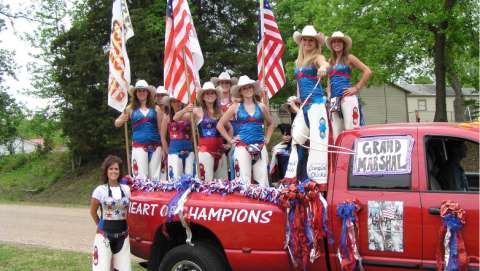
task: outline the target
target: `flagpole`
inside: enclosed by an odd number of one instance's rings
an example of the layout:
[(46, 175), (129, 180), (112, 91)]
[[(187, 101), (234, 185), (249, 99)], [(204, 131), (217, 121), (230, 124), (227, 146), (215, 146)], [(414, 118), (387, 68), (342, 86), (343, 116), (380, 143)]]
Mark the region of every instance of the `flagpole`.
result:
[(264, 92), (264, 97), (263, 102), (269, 109), (269, 101), (266, 87), (265, 86), (265, 62), (264, 47), (263, 18), (263, 10), (264, 2), (265, 1), (261, 0), (259, 1), (260, 5), (260, 11), (259, 9), (261, 27), (260, 28), (261, 34), (260, 32), (261, 37), (260, 41), (261, 43), (261, 47), (262, 55), (261, 60), (262, 78), (262, 82), (261, 80), (263, 90)]
[(125, 139), (125, 147), (126, 151), (127, 163), (128, 175), (131, 176), (131, 163), (129, 147), (129, 141), (128, 132), (127, 123), (126, 121), (124, 125)]
[[(198, 177), (200, 173), (199, 168), (199, 161), (197, 143), (197, 138), (196, 125), (195, 127), (193, 112), (190, 112), (190, 118), (191, 126), (194, 148), (195, 161), (196, 173)], [(191, 96), (190, 89), (188, 70), (188, 68), (186, 60), (185, 48), (182, 48), (182, 56), (184, 64), (184, 70), (186, 78), (187, 88), (187, 92), (188, 102), (190, 103)]]

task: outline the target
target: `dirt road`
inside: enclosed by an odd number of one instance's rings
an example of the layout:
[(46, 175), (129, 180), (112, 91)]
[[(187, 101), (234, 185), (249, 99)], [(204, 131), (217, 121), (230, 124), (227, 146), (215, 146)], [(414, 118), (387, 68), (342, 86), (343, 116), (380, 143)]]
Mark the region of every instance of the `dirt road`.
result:
[(69, 208), (20, 205), (0, 204), (0, 241), (43, 246), (52, 248), (86, 252), (90, 252), (95, 232), (95, 226), (89, 215), (88, 208)]

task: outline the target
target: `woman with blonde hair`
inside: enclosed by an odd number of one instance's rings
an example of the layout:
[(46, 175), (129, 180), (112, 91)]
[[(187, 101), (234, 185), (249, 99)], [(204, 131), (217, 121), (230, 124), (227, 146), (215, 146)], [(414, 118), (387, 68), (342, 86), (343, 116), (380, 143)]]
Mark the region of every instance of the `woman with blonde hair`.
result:
[[(331, 104), (331, 119), (334, 143), (338, 135), (344, 130), (348, 130), (359, 127), (361, 123), (360, 118), (360, 114), (359, 103), (357, 95), (359, 91), (366, 83), (371, 75), (371, 70), (361, 61), (355, 55), (348, 53), (352, 45), (352, 41), (350, 37), (339, 31), (335, 31), (331, 37), (327, 38), (326, 45), (331, 51), (332, 55), (329, 60), (330, 64), (328, 85), (327, 90), (329, 93)], [(359, 81), (352, 86), (351, 79), (352, 68), (356, 68), (362, 71), (362, 75)]]
[(132, 123), (133, 136), (132, 137), (132, 173), (134, 177), (150, 178), (159, 180), (160, 174), (161, 150), (161, 143), (159, 130), (163, 117), (163, 113), (159, 106), (156, 106), (154, 98), (155, 94), (155, 88), (151, 86), (144, 80), (138, 80), (134, 86), (129, 89), (129, 93), (132, 97), (131, 101), (124, 112), (116, 119), (114, 123), (116, 127), (120, 127), (130, 119)]
[(325, 104), (326, 100), (324, 91), (320, 82), (322, 78), (326, 76), (329, 65), (322, 54), (321, 47), (324, 42), (324, 36), (322, 32), (317, 32), (312, 25), (306, 25), (301, 32), (295, 31), (293, 38), (299, 47), (294, 74), (297, 81), (297, 96), (301, 100), (297, 101), (302, 105), (292, 124), (292, 148), (287, 169), (284, 180), (288, 182), (296, 182), (297, 169), (301, 163), (302, 155), (297, 152), (298, 144), (302, 145), (308, 140), (310, 140), (310, 146), (309, 157), (307, 163), (307, 174), (310, 179), (320, 184), (322, 189), (326, 190), (327, 186), (328, 160), (328, 142), (329, 136), (328, 119)]
[(220, 106), (220, 101), (221, 93), (219, 89), (215, 87), (212, 82), (205, 82), (202, 88), (198, 90), (197, 97), (198, 103), (202, 106), (196, 107), (189, 105), (175, 114), (174, 120), (177, 120), (189, 118), (190, 112), (193, 112), (194, 117), (197, 127), (199, 136), (198, 147), (199, 171), (197, 174), (198, 178), (204, 181), (210, 181), (214, 179), (226, 179), (227, 175), (227, 160), (225, 152), (225, 146), (223, 138), (216, 127), (222, 113)]
[[(267, 108), (263, 104), (256, 101), (254, 95), (260, 93), (260, 89), (259, 82), (251, 79), (247, 76), (241, 76), (237, 85), (232, 88), (232, 96), (242, 99), (240, 103), (234, 103), (221, 118), (217, 125), (217, 129), (228, 142), (235, 146), (234, 163), (235, 178), (238, 179), (246, 184), (250, 184), (252, 180), (252, 170), (253, 172), (253, 179), (260, 185), (265, 187), (269, 186), (267, 167), (268, 157), (266, 146), (269, 142), (274, 128), (273, 120)], [(239, 124), (238, 129), (238, 135), (232, 138), (225, 128), (225, 125), (234, 117)], [(266, 133), (264, 130), (264, 119), (267, 126)]]

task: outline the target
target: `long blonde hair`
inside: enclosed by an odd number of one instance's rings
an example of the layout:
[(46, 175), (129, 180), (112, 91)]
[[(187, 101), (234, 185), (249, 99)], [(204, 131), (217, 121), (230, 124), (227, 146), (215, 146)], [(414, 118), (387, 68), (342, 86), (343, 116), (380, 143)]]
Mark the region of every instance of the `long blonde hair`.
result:
[(296, 61), (296, 67), (302, 67), (311, 65), (315, 61), (318, 56), (318, 55), (322, 55), (322, 52), (321, 47), (318, 41), (319, 40), (314, 39), (316, 40), (315, 45), (316, 43), (316, 47), (310, 55), (306, 58), (305, 57), (303, 50), (303, 46), (300, 42), (298, 53), (298, 55)]

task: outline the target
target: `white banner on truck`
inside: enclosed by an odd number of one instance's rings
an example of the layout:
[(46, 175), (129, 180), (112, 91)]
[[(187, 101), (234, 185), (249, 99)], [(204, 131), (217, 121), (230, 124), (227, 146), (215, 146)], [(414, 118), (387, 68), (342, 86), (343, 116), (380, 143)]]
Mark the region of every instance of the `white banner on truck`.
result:
[(383, 136), (359, 138), (355, 143), (355, 151), (353, 167), (353, 175), (390, 175), (407, 174), (411, 173), (411, 157), (414, 139), (410, 136)]

